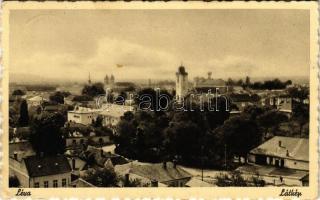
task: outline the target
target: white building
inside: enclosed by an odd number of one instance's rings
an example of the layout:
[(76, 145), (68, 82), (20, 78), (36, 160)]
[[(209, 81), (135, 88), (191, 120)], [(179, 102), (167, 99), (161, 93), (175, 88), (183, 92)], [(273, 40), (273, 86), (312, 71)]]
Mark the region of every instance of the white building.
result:
[(130, 111), (134, 111), (134, 107), (132, 106), (125, 105), (111, 104), (104, 104), (102, 110), (101, 108), (101, 112), (98, 114), (101, 115), (103, 118), (103, 125), (105, 126), (112, 127), (116, 125), (120, 120), (120, 119), (124, 114), (125, 112)]
[(309, 140), (305, 138), (296, 138), (290, 137), (276, 136), (250, 151), (248, 155), (248, 159), (249, 165), (242, 166), (237, 169), (244, 174), (247, 178), (258, 175), (268, 184), (275, 185), (302, 186), (308, 185), (309, 175)]
[(188, 89), (188, 74), (185, 70), (185, 68), (184, 66), (180, 66), (178, 69), (178, 72), (176, 72), (176, 100), (179, 102), (183, 101), (183, 98), (187, 95)]
[(94, 119), (95, 121), (97, 117), (100, 111), (100, 110), (83, 107), (76, 106), (74, 110), (72, 111), (68, 111), (68, 116), (67, 114), (68, 120), (69, 122), (73, 122), (81, 124), (87, 125), (91, 124)]
[(27, 99), (28, 107), (33, 106), (39, 106), (45, 101), (47, 101), (47, 99), (43, 98), (44, 97), (37, 95), (39, 96), (30, 97), (32, 98)]
[(29, 188), (33, 187), (37, 188), (42, 187), (42, 188), (61, 187), (68, 187), (71, 182), (71, 168), (68, 161), (66, 157), (62, 155), (55, 156), (44, 157), (38, 156), (31, 156), (21, 159), (16, 157), (10, 158), (9, 162), (10, 174), (16, 176), (18, 179), (21, 187)]

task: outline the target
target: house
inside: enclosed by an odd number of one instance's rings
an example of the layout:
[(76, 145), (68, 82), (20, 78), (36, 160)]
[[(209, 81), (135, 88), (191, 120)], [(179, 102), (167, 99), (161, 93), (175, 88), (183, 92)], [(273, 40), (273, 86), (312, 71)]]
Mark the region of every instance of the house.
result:
[(51, 187), (67, 187), (71, 182), (71, 168), (68, 161), (66, 157), (62, 155), (50, 156), (40, 156), (32, 155), (34, 156), (29, 156), (21, 159), (17, 159), (12, 156), (9, 161), (10, 174), (15, 175), (18, 179), (20, 183), (21, 187), (33, 187), (37, 188), (42, 187), (46, 188)]
[(261, 165), (272, 165), (278, 167), (284, 168), (288, 168), (302, 170), (309, 170), (309, 140), (305, 138), (298, 138), (290, 137), (276, 136), (257, 147), (251, 150), (248, 156), (248, 162), (249, 162)]
[(136, 162), (132, 162), (122, 165), (116, 165), (115, 168), (116, 173), (125, 177), (128, 179), (133, 180), (136, 178), (149, 185), (149, 186), (158, 187), (164, 186), (165, 187), (182, 187), (186, 186), (186, 183), (191, 179), (192, 175), (190, 174), (175, 163), (170, 162), (166, 162), (153, 164), (144, 164)]
[(36, 154), (32, 147), (30, 142), (25, 140), (24, 141), (12, 142), (9, 143), (9, 157), (15, 158), (17, 160), (21, 160), (23, 158), (34, 155)]
[(79, 188), (92, 187), (97, 187), (92, 184), (88, 182), (81, 178), (79, 178), (71, 182), (71, 187)]
[(242, 166), (237, 169), (241, 172), (246, 176), (260, 176), (267, 184), (276, 185), (286, 185), (303, 186), (308, 185), (309, 173), (309, 140), (305, 138), (295, 138), (291, 137), (275, 136), (259, 146), (250, 151), (248, 155), (248, 165)]
[(72, 111), (68, 111), (67, 117), (69, 122), (73, 122), (85, 125), (87, 125), (91, 124), (94, 119), (95, 121), (97, 117), (99, 112), (101, 112), (98, 110), (84, 107), (76, 106), (75, 105), (75, 109)]
[(200, 178), (194, 177), (192, 177), (185, 185), (185, 186), (190, 187), (213, 187), (214, 185), (204, 181), (200, 180)]
[(49, 101), (43, 97), (39, 95), (35, 96), (34, 96), (28, 99), (27, 100), (28, 105), (29, 107), (33, 106), (37, 107), (35, 106), (41, 106), (42, 103), (46, 101)]
[(119, 122), (121, 117), (123, 116), (125, 112), (130, 111), (134, 111), (134, 107), (133, 106), (123, 105), (112, 104), (108, 103), (109, 104), (104, 104), (102, 110), (99, 114), (100, 115), (103, 117), (103, 124), (104, 126), (113, 127)]
[(92, 145), (101, 145), (108, 144), (111, 142), (110, 135), (106, 134), (100, 135), (96, 135), (96, 134), (92, 132), (91, 134), (87, 136), (83, 136), (82, 134), (78, 132), (75, 132), (65, 138), (66, 144), (66, 148), (69, 149), (80, 148), (84, 146), (89, 144)]
[(108, 152), (106, 152), (102, 149), (104, 148), (97, 148), (93, 146), (88, 146), (87, 150), (85, 153), (86, 157), (90, 159), (90, 160), (94, 160), (94, 164), (99, 167), (104, 167), (107, 162), (111, 162), (113, 166), (127, 164), (128, 162), (128, 160), (122, 156), (117, 154), (115, 154)]
[(260, 98), (258, 95), (254, 94), (253, 95), (245, 93), (237, 94), (238, 93), (233, 93), (229, 95), (229, 97), (232, 105), (233, 104), (237, 109), (235, 110), (243, 112), (244, 108), (250, 105), (254, 105), (258, 103)]
[(284, 168), (280, 168), (272, 166), (264, 166), (252, 164), (250, 165), (243, 165), (236, 169), (236, 171), (239, 171), (245, 179), (250, 180), (254, 177), (260, 178), (264, 181), (266, 185), (277, 186), (308, 186), (309, 176), (309, 172), (304, 170), (300, 170)]
[(214, 79), (210, 76), (212, 76), (212, 72), (208, 72), (208, 76), (207, 78), (201, 77), (195, 77), (194, 80), (194, 84), (193, 88), (199, 93), (200, 92), (208, 93), (208, 90), (211, 90), (212, 93), (215, 93), (217, 89), (218, 94), (219, 93), (226, 93), (228, 90), (228, 86), (226, 86), (226, 84), (224, 80), (220, 79)]
[(289, 95), (283, 94), (280, 95), (274, 95), (269, 97), (264, 100), (263, 105), (272, 106), (273, 106), (281, 112), (288, 114), (289, 117), (292, 113), (292, 99)]

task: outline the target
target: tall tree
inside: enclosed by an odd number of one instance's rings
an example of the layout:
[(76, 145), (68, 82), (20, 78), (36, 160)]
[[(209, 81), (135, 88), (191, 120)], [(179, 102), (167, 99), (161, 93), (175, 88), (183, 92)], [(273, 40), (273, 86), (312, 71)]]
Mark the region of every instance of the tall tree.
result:
[[(246, 158), (249, 151), (260, 143), (261, 139), (261, 134), (259, 130), (258, 126), (255, 121), (245, 116), (239, 116), (228, 119), (223, 125), (215, 130), (216, 137), (221, 141), (219, 145), (226, 145), (226, 150), (228, 155), (231, 156), (237, 155)], [(221, 147), (222, 150), (225, 147)]]
[(49, 97), (50, 101), (55, 102), (53, 103), (64, 104), (64, 94), (62, 92), (58, 91), (59, 92), (56, 92), (52, 95)]
[(96, 169), (88, 170), (88, 174), (84, 177), (85, 180), (94, 185), (98, 187), (113, 187), (117, 186), (118, 180), (119, 182), (117, 175), (112, 167), (105, 168), (107, 167), (103, 168), (100, 168)]
[(61, 113), (51, 113), (43, 112), (35, 117), (31, 124), (31, 129), (32, 133), (31, 136), (30, 141), (34, 149), (38, 154), (42, 153), (46, 155), (54, 155), (64, 153), (65, 149), (65, 145), (64, 140), (62, 136), (62, 128), (66, 120), (64, 115)]
[(308, 105), (305, 105), (301, 103), (299, 103), (294, 107), (293, 112), (293, 118), (296, 119), (299, 125), (299, 130), (300, 136), (302, 136), (302, 132), (303, 128), (304, 125), (309, 122), (309, 109)]
[(264, 137), (266, 137), (269, 130), (273, 127), (277, 128), (276, 127), (281, 123), (288, 121), (288, 117), (284, 114), (275, 110), (270, 110), (266, 112), (258, 117), (257, 119), (260, 126), (263, 127), (264, 131)]
[(25, 92), (19, 89), (15, 90), (12, 92), (12, 95), (21, 95), (19, 96), (25, 95)]
[(26, 100), (24, 100), (21, 102), (20, 109), (20, 114), (19, 121), (19, 125), (23, 127), (23, 126), (27, 126), (29, 122), (29, 118), (28, 107)]
[(100, 95), (102, 95), (106, 94), (106, 90), (105, 92), (103, 83), (98, 83), (100, 82), (96, 83), (95, 83), (91, 85), (85, 85), (83, 89), (82, 88), (82, 93), (83, 95), (87, 95), (93, 97)]

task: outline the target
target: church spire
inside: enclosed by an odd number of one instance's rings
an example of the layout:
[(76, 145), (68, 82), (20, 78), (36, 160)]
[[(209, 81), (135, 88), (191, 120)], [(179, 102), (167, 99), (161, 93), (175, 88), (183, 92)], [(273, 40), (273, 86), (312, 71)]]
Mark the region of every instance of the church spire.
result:
[(91, 80), (90, 71), (89, 73), (88, 80), (88, 84), (91, 84)]

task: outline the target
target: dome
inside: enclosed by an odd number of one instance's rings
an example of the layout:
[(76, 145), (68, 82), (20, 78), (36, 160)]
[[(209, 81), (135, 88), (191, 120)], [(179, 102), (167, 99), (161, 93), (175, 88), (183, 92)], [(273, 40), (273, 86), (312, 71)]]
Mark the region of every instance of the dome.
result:
[(178, 69), (178, 73), (184, 75), (188, 75), (188, 74), (185, 69), (185, 67), (181, 65)]

